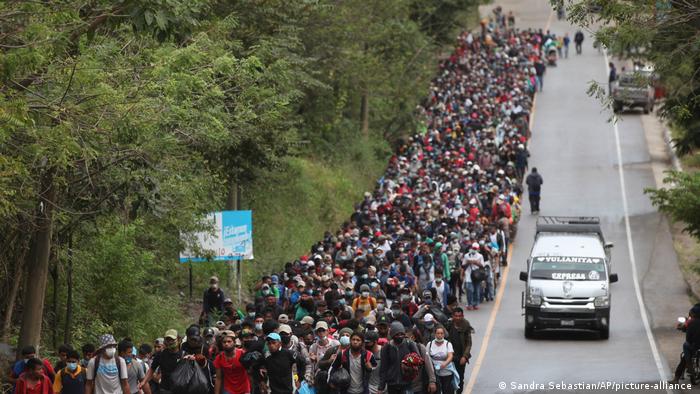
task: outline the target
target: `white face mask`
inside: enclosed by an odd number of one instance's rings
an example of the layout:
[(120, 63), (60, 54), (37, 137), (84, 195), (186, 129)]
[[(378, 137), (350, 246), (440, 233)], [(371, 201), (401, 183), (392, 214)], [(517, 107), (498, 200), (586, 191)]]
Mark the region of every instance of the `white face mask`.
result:
[(105, 349), (105, 355), (109, 358), (113, 358), (116, 353), (116, 348), (112, 347)]

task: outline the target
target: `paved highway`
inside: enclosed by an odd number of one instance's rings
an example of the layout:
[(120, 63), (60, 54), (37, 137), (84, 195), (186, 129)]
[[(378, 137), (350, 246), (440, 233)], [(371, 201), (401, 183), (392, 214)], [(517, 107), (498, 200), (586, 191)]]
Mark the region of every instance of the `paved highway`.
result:
[[(467, 312), (466, 316), (476, 328), (473, 356), (469, 370), (472, 376), (464, 391), (476, 393), (548, 392), (550, 382), (571, 384), (611, 381), (655, 384), (669, 379), (684, 337), (668, 329), (690, 306), (676, 261), (666, 221), (651, 204), (643, 189), (658, 186), (653, 169), (660, 164), (649, 155), (649, 131), (643, 128), (640, 112), (626, 112), (616, 126), (608, 121), (611, 114), (602, 109), (600, 102), (586, 94), (589, 82), (595, 80), (607, 86), (606, 56), (591, 47), (592, 38), (588, 35), (582, 55), (577, 56), (572, 45), (569, 58), (561, 60), (558, 67), (549, 67), (544, 82), (544, 91), (537, 96), (532, 139), (530, 144), (531, 166), (536, 166), (544, 177), (541, 215), (586, 216), (601, 216), (605, 238), (615, 244), (612, 254), (612, 271), (619, 274), (620, 281), (612, 286), (611, 332), (609, 340), (599, 340), (596, 334), (576, 332), (548, 333), (531, 340), (524, 339), (520, 297), (525, 285), (518, 278), (519, 271), (524, 270), (533, 239), (536, 217), (529, 215), (529, 203), (523, 202), (525, 214), (520, 223), (505, 284), (499, 302), (486, 304), (480, 311)], [(558, 35), (568, 31), (571, 37), (576, 29), (566, 22), (553, 19), (547, 0), (506, 1), (500, 1), (506, 11), (515, 10), (518, 27), (549, 28)], [(657, 337), (663, 337), (667, 346), (661, 346)], [(664, 389), (645, 392), (672, 392)]]

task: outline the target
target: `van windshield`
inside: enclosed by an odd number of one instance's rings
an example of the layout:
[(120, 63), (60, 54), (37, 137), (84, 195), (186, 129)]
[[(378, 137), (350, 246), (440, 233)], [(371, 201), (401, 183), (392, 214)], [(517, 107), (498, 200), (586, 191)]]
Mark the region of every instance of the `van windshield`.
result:
[(538, 257), (533, 259), (530, 275), (531, 279), (564, 280), (599, 281), (606, 277), (604, 260), (599, 258), (582, 258), (560, 257)]

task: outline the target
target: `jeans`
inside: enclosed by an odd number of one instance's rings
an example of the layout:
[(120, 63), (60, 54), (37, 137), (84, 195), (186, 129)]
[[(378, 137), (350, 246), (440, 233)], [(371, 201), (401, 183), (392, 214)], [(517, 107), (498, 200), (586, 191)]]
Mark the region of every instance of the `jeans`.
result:
[(480, 302), (481, 296), (481, 284), (479, 283), (473, 284), (475, 283), (471, 282), (467, 282), (467, 297), (469, 306), (478, 306)]
[(436, 376), (437, 379), (439, 383), (438, 393), (441, 394), (454, 394), (453, 380), (453, 376), (451, 374), (447, 376)]
[(536, 76), (536, 82), (537, 86), (536, 87), (536, 91), (542, 91), (543, 89), (543, 76)]
[(486, 288), (484, 292), (483, 297), (488, 300), (493, 300), (495, 295), (495, 291), (494, 274), (489, 267), (488, 271), (488, 275), (486, 279)]

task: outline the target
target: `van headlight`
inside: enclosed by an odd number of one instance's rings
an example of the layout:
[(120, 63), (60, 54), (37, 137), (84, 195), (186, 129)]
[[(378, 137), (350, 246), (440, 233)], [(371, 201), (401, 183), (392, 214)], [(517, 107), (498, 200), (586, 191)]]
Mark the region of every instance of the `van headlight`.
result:
[(601, 296), (595, 297), (594, 304), (595, 307), (609, 307), (610, 304), (609, 295), (604, 295), (606, 296)]
[(532, 287), (528, 290), (526, 301), (526, 302), (528, 306), (540, 306), (542, 303), (542, 292), (540, 288)]

